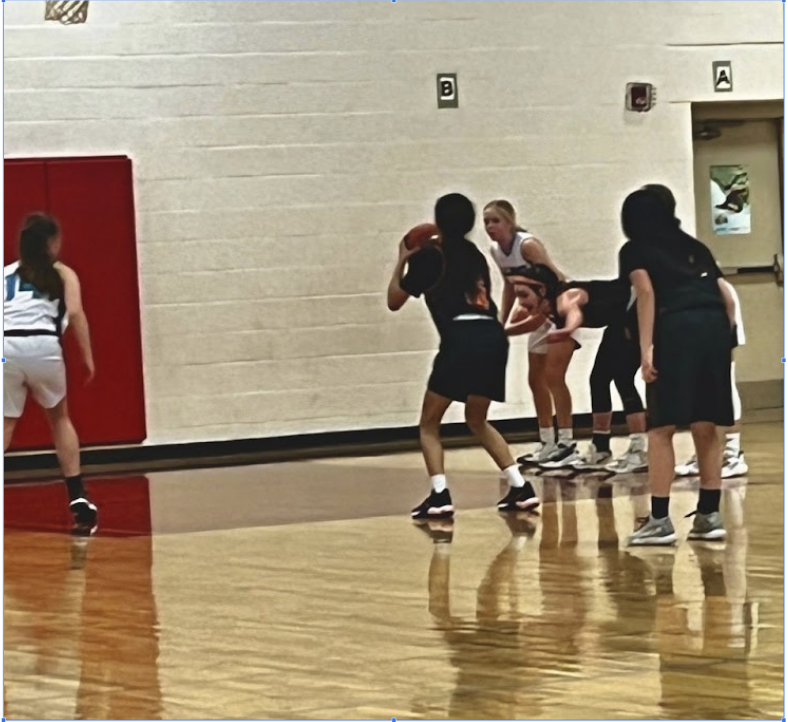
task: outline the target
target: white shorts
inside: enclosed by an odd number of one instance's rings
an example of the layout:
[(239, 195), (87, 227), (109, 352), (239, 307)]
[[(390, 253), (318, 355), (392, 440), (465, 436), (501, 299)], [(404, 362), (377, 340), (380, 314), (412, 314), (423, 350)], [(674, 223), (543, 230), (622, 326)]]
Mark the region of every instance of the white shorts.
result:
[(4, 418), (21, 418), (29, 389), (32, 393), (34, 398), (45, 409), (53, 408), (66, 397), (66, 376), (62, 348), (58, 338), (53, 336), (31, 336), (27, 337), (5, 337), (4, 342)]
[[(528, 334), (528, 353), (533, 354), (546, 355), (548, 352), (549, 344), (547, 340), (547, 335), (551, 330), (555, 330), (556, 326), (553, 322), (548, 320), (540, 327), (534, 331)], [(578, 331), (576, 331), (570, 336), (575, 342), (577, 348), (581, 348), (578, 339)]]

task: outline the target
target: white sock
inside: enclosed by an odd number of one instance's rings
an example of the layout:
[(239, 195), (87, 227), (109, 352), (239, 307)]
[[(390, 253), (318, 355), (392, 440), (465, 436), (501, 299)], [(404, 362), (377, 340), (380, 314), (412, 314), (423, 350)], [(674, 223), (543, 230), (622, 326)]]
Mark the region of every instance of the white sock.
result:
[(571, 443), (573, 440), (573, 428), (558, 428), (558, 441), (561, 442)]
[(523, 536), (517, 536), (512, 539), (509, 544), (509, 548), (513, 549), (514, 551), (519, 552), (525, 547), (527, 539)]
[(551, 445), (555, 443), (555, 433), (553, 427), (548, 427), (546, 428), (540, 428), (539, 433), (540, 441), (544, 444)]
[(525, 485), (525, 481), (520, 471), (518, 466), (515, 464), (504, 469), (503, 472), (508, 482), (511, 487), (521, 488)]
[(442, 474), (431, 476), (431, 482), (433, 490), (437, 493), (441, 492), (447, 488), (447, 483), (446, 476)]
[(645, 451), (646, 445), (646, 441), (647, 437), (645, 433), (634, 433), (630, 435), (630, 446), (633, 451)]
[(725, 456), (737, 456), (740, 452), (740, 433), (726, 433), (726, 439), (724, 453)]

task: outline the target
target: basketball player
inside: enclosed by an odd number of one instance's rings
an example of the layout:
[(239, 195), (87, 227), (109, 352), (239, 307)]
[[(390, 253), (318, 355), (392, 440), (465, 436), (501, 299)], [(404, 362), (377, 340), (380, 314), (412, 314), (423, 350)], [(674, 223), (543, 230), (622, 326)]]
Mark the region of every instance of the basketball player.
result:
[(55, 448), (67, 488), (70, 510), (77, 533), (89, 533), (95, 530), (97, 519), (97, 508), (88, 498), (81, 479), (79, 441), (68, 413), (65, 366), (60, 338), (67, 323), (72, 327), (86, 367), (88, 380), (92, 380), (95, 370), (87, 320), (83, 309), (79, 280), (74, 271), (56, 260), (63, 245), (59, 227), (53, 218), (44, 214), (31, 214), (24, 219), (19, 242), (19, 261), (4, 267), (4, 450), (8, 451), (16, 424), (24, 409), (28, 390), (43, 409), (51, 427)]
[(672, 440), (677, 426), (690, 426), (699, 464), (701, 489), (689, 540), (712, 540), (725, 538), (726, 533), (719, 513), (722, 453), (715, 426), (732, 426), (733, 414), (730, 376), (732, 328), (734, 324), (733, 302), (712, 254), (704, 244), (682, 231), (673, 215), (655, 193), (642, 189), (629, 195), (622, 206), (622, 227), (628, 240), (619, 253), (620, 277), (631, 282), (637, 296), (642, 372), (647, 385), (647, 404), (649, 416), (649, 479), (651, 490), (651, 516), (629, 539), (629, 545), (672, 545), (677, 539), (669, 514), (669, 500), (675, 465), (675, 455)]
[(454, 510), (444, 470), (444, 453), (440, 438), (440, 426), (445, 413), (453, 401), (464, 403), (467, 425), (493, 459), (508, 481), (509, 491), (498, 503), (498, 511), (513, 512), (537, 508), (539, 501), (531, 484), (525, 481), (504, 439), (487, 420), (490, 402), (504, 400), (509, 342), (497, 317), (497, 308), (490, 298), (490, 274), (487, 262), (476, 246), (464, 237), (472, 230), (475, 220), (475, 210), (470, 200), (459, 193), (440, 197), (435, 206), (435, 222), (441, 232), (442, 240), (440, 248), (432, 246), (416, 251), (409, 251), (402, 242), (387, 294), (388, 308), (393, 311), (401, 309), (410, 297), (423, 297), (440, 336), (440, 344), (423, 402), (420, 423), (420, 441), (432, 488), (428, 497), (410, 513), (414, 520), (452, 518)]
[[(735, 360), (731, 361), (731, 389), (734, 413), (734, 425), (725, 430), (726, 440), (723, 452), (722, 478), (726, 479), (746, 475), (749, 468), (741, 448), (741, 425), (742, 411), (741, 398), (737, 388), (735, 372)], [(732, 299), (734, 306), (735, 325), (733, 335), (733, 349), (744, 345), (746, 341), (740, 300), (736, 291), (732, 284), (722, 279)], [(643, 188), (654, 193), (661, 201), (675, 218), (676, 201), (671, 190), (660, 184), (649, 184)], [(696, 476), (700, 473), (697, 460), (694, 456), (685, 464), (676, 466), (675, 472), (678, 477)], [(680, 225), (680, 220), (676, 218), (676, 223)]]
[[(528, 334), (529, 385), (531, 389), (539, 425), (540, 445), (535, 451), (518, 458), (518, 462), (541, 464), (547, 462), (559, 467), (570, 465), (578, 458), (576, 444), (573, 438), (572, 403), (571, 395), (566, 383), (566, 373), (573, 354), (579, 345), (573, 337), (552, 345), (547, 343), (547, 334), (553, 327), (552, 322), (536, 314), (522, 330)], [(542, 243), (529, 233), (518, 226), (514, 207), (507, 200), (493, 200), (484, 207), (485, 229), (492, 242), (490, 251), (504, 278), (500, 318), (504, 326), (508, 321), (516, 300), (512, 285), (506, 278), (514, 269), (542, 264), (550, 268), (562, 282), (566, 278), (551, 261)], [(558, 421), (558, 437), (557, 442), (553, 425), (553, 407)]]
[[(573, 462), (574, 469), (582, 470), (606, 469), (618, 473), (631, 473), (645, 470), (647, 466), (645, 448), (646, 418), (643, 403), (633, 381), (640, 364), (636, 314), (630, 284), (621, 280), (560, 283), (554, 272), (546, 266), (538, 265), (517, 269), (509, 276), (524, 315), (542, 314), (557, 326), (547, 336), (548, 343), (563, 343), (579, 328), (606, 328), (597, 353), (590, 379), (593, 422), (593, 438), (586, 453)], [(610, 387), (613, 381), (620, 395), (630, 433), (630, 448), (623, 457), (613, 462), (610, 447), (612, 407)], [(507, 330), (508, 335), (517, 335), (521, 331), (516, 312)], [(546, 468), (556, 468), (550, 461), (541, 464)]]

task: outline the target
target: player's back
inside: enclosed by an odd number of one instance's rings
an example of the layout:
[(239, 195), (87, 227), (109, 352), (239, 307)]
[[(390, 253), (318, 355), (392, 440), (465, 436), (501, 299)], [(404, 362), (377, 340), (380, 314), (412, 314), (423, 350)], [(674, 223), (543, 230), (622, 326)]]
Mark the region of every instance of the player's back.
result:
[(51, 299), (29, 282), (22, 279), (19, 273), (19, 263), (16, 262), (4, 267), (4, 331), (7, 335), (9, 331), (55, 332), (59, 333), (62, 320), (63, 303), (60, 299)]

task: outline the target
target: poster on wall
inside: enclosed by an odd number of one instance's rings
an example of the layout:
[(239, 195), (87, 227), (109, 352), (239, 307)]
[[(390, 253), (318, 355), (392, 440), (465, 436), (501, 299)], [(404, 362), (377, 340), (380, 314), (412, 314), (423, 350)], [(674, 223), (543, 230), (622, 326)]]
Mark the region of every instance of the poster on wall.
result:
[(716, 235), (734, 235), (751, 233), (751, 211), (749, 177), (746, 167), (739, 165), (711, 166), (710, 171), (712, 226)]

